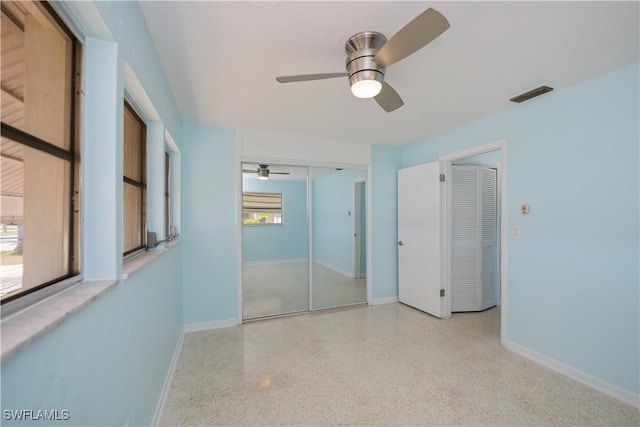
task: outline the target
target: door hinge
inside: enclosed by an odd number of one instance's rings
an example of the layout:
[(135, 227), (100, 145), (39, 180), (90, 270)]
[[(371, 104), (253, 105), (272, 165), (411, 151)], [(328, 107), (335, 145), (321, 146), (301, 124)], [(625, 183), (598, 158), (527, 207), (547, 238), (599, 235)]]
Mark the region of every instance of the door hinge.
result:
[(445, 182), (445, 176), (444, 174), (440, 174), (439, 178), (440, 182)]
[(442, 289), (440, 291), (440, 297), (444, 297), (445, 295), (445, 291), (446, 290)]

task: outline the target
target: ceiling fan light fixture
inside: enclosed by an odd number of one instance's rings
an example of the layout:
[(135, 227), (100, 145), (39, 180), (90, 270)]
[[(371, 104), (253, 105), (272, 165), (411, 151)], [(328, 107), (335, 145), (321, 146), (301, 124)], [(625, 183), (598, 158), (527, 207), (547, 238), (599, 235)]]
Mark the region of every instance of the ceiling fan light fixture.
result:
[(353, 95), (359, 98), (372, 98), (378, 95), (382, 88), (383, 74), (377, 71), (371, 70), (364, 70), (354, 74), (349, 77), (351, 86), (351, 91)]
[(379, 94), (382, 88), (382, 84), (376, 80), (360, 80), (351, 85), (351, 91), (353, 95), (359, 98), (370, 98), (374, 97)]
[[(382, 109), (389, 113), (401, 107), (404, 103), (394, 88), (384, 81), (385, 71), (387, 67), (396, 63), (421, 49), (438, 37), (451, 26), (443, 15), (432, 8), (428, 8), (388, 39), (381, 33), (374, 31), (365, 31), (357, 33), (350, 38), (345, 45), (347, 56), (345, 63), (350, 85), (351, 92), (358, 98), (373, 98)], [(324, 73), (276, 77), (276, 82), (285, 83), (336, 78), (345, 76), (345, 73)]]
[(266, 169), (260, 168), (257, 173), (259, 181), (260, 180), (268, 180), (269, 176), (269, 172), (268, 169)]

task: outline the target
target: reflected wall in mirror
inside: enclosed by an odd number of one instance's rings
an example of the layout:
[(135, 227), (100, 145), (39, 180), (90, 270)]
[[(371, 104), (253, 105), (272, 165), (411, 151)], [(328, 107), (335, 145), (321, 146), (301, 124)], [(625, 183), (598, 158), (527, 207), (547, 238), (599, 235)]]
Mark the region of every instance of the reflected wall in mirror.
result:
[(242, 183), (243, 199), (243, 224), (242, 228), (243, 268), (243, 319), (247, 319), (299, 312), (309, 310), (307, 194), (307, 167), (264, 165), (243, 163), (243, 179)]
[(312, 252), (313, 256), (312, 271), (312, 309), (335, 307), (362, 303), (366, 302), (365, 266), (366, 254), (366, 219), (365, 198), (366, 190), (366, 170), (324, 168), (311, 167), (309, 171), (312, 191), (312, 238), (313, 243)]

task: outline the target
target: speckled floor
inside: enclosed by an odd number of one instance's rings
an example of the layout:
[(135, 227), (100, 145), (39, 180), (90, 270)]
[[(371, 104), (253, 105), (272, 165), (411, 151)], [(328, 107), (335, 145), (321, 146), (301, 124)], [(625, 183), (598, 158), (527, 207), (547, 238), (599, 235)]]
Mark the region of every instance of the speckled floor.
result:
[(451, 320), (439, 320), (399, 303), (261, 321), (231, 328), (191, 333), (186, 336), (161, 421), (162, 425), (231, 425), (235, 426), (278, 425), (563, 425), (640, 426), (640, 414), (633, 408), (512, 353), (499, 345), (499, 309), (474, 314), (455, 314)]

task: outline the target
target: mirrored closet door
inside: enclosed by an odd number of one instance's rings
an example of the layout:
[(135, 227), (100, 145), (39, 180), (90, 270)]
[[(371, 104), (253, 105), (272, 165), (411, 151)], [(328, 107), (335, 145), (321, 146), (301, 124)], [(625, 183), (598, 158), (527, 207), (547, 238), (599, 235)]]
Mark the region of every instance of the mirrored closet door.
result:
[(366, 299), (366, 240), (365, 197), (366, 191), (365, 170), (343, 169), (310, 167), (309, 172), (312, 201), (312, 261), (311, 266), (312, 276), (312, 309), (319, 309), (365, 303)]
[(243, 163), (242, 195), (243, 299), (243, 320), (366, 303), (366, 170)]
[(309, 310), (308, 235), (308, 226), (307, 167), (299, 167), (243, 163), (242, 193), (243, 303), (243, 319), (249, 319), (300, 312)]

